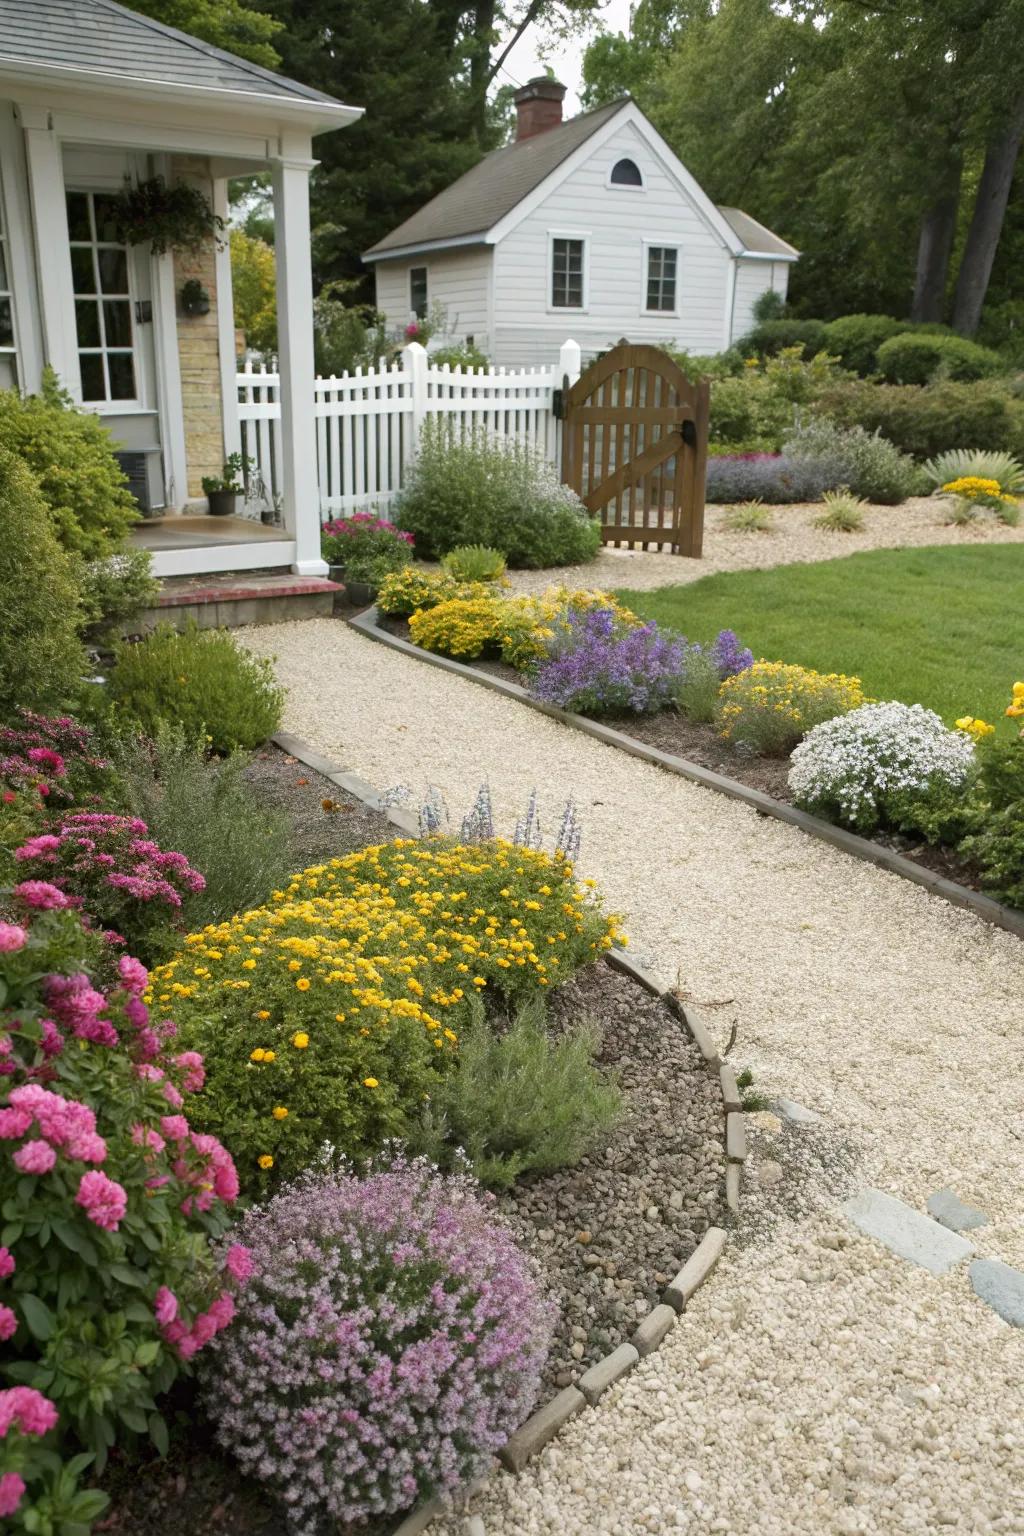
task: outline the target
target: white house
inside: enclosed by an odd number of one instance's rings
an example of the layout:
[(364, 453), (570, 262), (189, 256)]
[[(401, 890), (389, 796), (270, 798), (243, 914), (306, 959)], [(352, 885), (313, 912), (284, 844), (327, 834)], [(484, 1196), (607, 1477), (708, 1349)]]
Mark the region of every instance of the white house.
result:
[[(37, 391), (45, 364), (51, 364), (77, 403), (101, 416), (122, 451), (140, 501), (164, 510), (153, 565), (162, 576), (281, 566), (310, 577), (322, 574), (313, 400), (314, 374), (308, 187), (314, 136), (343, 126), (361, 115), (356, 109), (106, 0), (0, 0), (0, 384)], [(196, 186), (217, 214), (226, 215), (228, 177), (270, 170), (275, 208), (282, 428), (279, 466), (283, 528), (263, 529), (258, 521), (173, 516), (203, 510), (201, 478), (218, 473), (226, 456), (240, 446), (229, 253), (212, 242), (196, 256), (119, 243), (109, 198), (126, 186), (157, 179)], [(182, 302), (183, 285), (194, 278), (209, 302), (203, 314)]]
[(717, 353), (750, 329), (754, 301), (768, 289), (785, 296), (790, 266), (800, 253), (740, 209), (715, 206), (633, 101), (627, 98), (562, 122), (563, 85), (542, 77), (516, 92), (517, 134), (513, 144), (492, 153), (364, 254), (376, 272), (377, 306), (397, 330), (439, 302), (447, 313), (446, 339), (471, 340), (500, 367), (546, 362), (570, 334), (589, 357), (623, 338), (633, 342), (668, 342), (697, 353)]

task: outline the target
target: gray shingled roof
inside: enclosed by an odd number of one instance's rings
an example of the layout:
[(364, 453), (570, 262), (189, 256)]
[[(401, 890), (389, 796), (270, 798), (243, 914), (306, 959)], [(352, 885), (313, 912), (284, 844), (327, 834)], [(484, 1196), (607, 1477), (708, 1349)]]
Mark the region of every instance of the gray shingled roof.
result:
[(342, 106), (335, 98), (274, 73), (108, 0), (0, 0), (0, 65), (22, 63), (183, 87), (202, 87), (244, 95), (275, 96), (291, 102)]
[(364, 256), (371, 258), (409, 247), (418, 248), (438, 241), (484, 235), (626, 103), (621, 100), (577, 117), (525, 140), (494, 151), (367, 251)]
[(726, 220), (742, 243), (745, 251), (791, 259), (797, 258), (800, 254), (794, 247), (743, 211), (733, 207), (718, 205), (718, 211)]

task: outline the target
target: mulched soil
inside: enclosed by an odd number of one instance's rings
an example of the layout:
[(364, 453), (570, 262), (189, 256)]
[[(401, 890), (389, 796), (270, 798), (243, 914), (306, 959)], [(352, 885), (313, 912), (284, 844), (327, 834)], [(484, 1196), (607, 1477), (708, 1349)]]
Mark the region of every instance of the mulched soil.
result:
[[(628, 978), (603, 964), (584, 972), (549, 997), (549, 1016), (555, 1032), (586, 1019), (601, 1033), (599, 1063), (617, 1074), (625, 1099), (624, 1119), (604, 1144), (575, 1167), (523, 1182), (498, 1201), (522, 1241), (537, 1260), (559, 1306), (559, 1323), (541, 1391), (542, 1401), (628, 1337), (711, 1225), (723, 1219), (725, 1168), (720, 1090), (674, 1013)], [(216, 1536), (288, 1536), (288, 1526), (276, 1503), (219, 1451), (192, 1382), (181, 1382), (164, 1408), (171, 1430), (170, 1455), (113, 1453), (101, 1482), (112, 1502), (95, 1529), (116, 1536), (178, 1536), (188, 1530)], [(386, 819), (276, 747), (255, 754), (246, 777), (266, 803), (285, 808), (292, 820), (291, 863), (297, 868), (395, 837), (397, 831)], [(361, 1528), (357, 1536), (385, 1536), (399, 1521)], [(325, 798), (338, 808), (325, 813)]]

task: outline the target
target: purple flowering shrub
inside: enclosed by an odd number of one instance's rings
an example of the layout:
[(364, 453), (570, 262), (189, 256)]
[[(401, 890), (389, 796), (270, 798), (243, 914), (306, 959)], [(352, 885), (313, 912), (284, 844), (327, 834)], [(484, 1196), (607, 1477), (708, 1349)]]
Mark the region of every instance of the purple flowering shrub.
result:
[(549, 658), (538, 667), (529, 687), (534, 698), (590, 716), (656, 712), (671, 702), (674, 687), (684, 672), (686, 646), (683, 638), (660, 631), (656, 621), (637, 627), (623, 625), (612, 608), (594, 608), (584, 612), (569, 611), (555, 638)]
[(148, 960), (159, 955), (181, 909), (184, 895), (204, 890), (205, 878), (178, 852), (162, 849), (146, 835), (149, 829), (142, 819), (103, 812), (72, 812), (61, 820), (56, 830), (36, 835), (14, 851), (23, 885), (39, 881), (55, 883), (98, 924), (120, 936)]
[(681, 714), (690, 720), (706, 723), (714, 721), (719, 691), (724, 681), (751, 666), (754, 660), (752, 650), (741, 645), (734, 631), (722, 630), (708, 647), (695, 643), (687, 645), (682, 675), (674, 690), (674, 703)]
[[(238, 1195), (238, 1181), (232, 1158), (215, 1137), (192, 1132), (187, 1099), (204, 1085), (202, 1056), (175, 1049), (173, 1025), (149, 1018), (147, 970), (134, 956), (121, 955), (112, 985), (100, 990), (88, 971), (100, 943), (50, 885), (51, 896), (23, 922), (0, 922), (0, 1176), (0, 1337), (7, 1345), (0, 1363), (0, 1389), (35, 1389), (51, 1400), (55, 1410), (47, 1444), (59, 1453), (39, 1488), (12, 1447), (0, 1447), (0, 1468), (31, 1488), (16, 1490), (18, 1521), (73, 1493), (74, 1476), (62, 1494), (59, 1484), (83, 1447), (101, 1460), (121, 1438), (148, 1434), (159, 1449), (166, 1449), (167, 1430), (156, 1403), (197, 1351), (232, 1320), (235, 1290), (249, 1274), (248, 1257), (239, 1245), (223, 1255), (214, 1245), (227, 1231), (229, 1207)], [(28, 1522), (26, 1529), (42, 1532), (51, 1526)]]
[(774, 454), (747, 453), (733, 456), (719, 455), (708, 458), (705, 491), (707, 504), (729, 504), (757, 500), (767, 503), (782, 504), (820, 501), (825, 489), (835, 489), (842, 481), (842, 467), (824, 459), (797, 458)]
[(533, 1266), (465, 1176), (443, 1177), (421, 1160), (361, 1177), (314, 1173), (243, 1215), (237, 1234), (252, 1256), (254, 1271), (230, 1330), (217, 1339), (202, 1363), (207, 1409), (217, 1426), (218, 1437), (248, 1471), (278, 1491), (298, 1533), (314, 1533), (323, 1517), (347, 1524), (401, 1511), (421, 1498), (449, 1494), (483, 1470), (533, 1406), (553, 1324), (553, 1309), (541, 1295)]

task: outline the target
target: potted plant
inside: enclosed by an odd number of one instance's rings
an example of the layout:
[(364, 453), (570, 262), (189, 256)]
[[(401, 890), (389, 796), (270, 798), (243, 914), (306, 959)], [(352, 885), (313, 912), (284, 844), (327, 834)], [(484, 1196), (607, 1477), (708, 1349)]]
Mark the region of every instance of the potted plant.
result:
[(201, 482), (202, 488), (208, 499), (209, 514), (216, 516), (232, 515), (236, 510), (237, 498), (246, 492), (242, 478), (249, 463), (240, 453), (234, 453), (224, 461), (221, 476), (204, 476)]
[(200, 189), (181, 181), (169, 186), (162, 176), (156, 176), (135, 185), (126, 184), (113, 200), (113, 232), (118, 242), (132, 246), (149, 243), (155, 256), (170, 250), (194, 254), (218, 238), (225, 225), (224, 219), (213, 211)]
[[(357, 512), (350, 516), (337, 518), (322, 527), (322, 554), (330, 569), (331, 579), (339, 581), (381, 579), (388, 571), (398, 569), (412, 559), (412, 536), (370, 512)], [(356, 575), (354, 571), (368, 569), (368, 562), (376, 559), (381, 563), (375, 579)]]
[(367, 607), (376, 600), (379, 584), (391, 571), (400, 568), (388, 554), (374, 554), (368, 551), (350, 557), (345, 569), (344, 583), (346, 596), (349, 602), (357, 607)]

